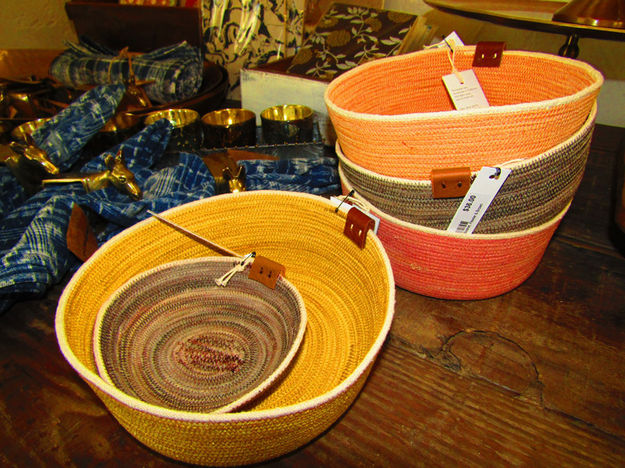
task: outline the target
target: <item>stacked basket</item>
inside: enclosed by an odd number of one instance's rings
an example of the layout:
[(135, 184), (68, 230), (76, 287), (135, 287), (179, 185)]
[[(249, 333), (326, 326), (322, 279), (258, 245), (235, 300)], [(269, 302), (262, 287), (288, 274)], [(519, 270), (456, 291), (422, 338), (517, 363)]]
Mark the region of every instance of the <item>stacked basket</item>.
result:
[[(381, 220), (378, 234), (390, 258), (397, 285), (420, 294), (449, 299), (474, 299), (490, 297), (509, 291), (524, 281), (536, 268), (552, 235), (568, 208), (583, 175), (596, 115), (596, 99), (603, 81), (600, 72), (583, 62), (541, 53), (505, 50), (499, 67), (472, 67), (490, 105), (485, 108), (455, 110), (441, 78), (452, 73), (451, 54), (445, 49), (432, 49), (367, 63), (345, 73), (330, 83), (324, 97), (336, 134), (341, 178), (345, 191), (352, 191)], [(432, 169), (468, 167), (473, 177), (484, 166), (510, 169), (511, 173), (472, 234), (459, 234), (446, 230), (463, 198), (433, 198), (431, 176)], [(456, 69), (461, 71), (471, 69), (476, 47), (459, 47), (452, 58)]]
[[(163, 273), (156, 281), (158, 293), (167, 296), (165, 289), (185, 287), (171, 278), (168, 265), (180, 264), (194, 268), (208, 256), (218, 253), (153, 218), (134, 225), (105, 244), (85, 263), (68, 284), (60, 300), (56, 318), (56, 331), (61, 350), (68, 361), (97, 394), (115, 417), (132, 435), (149, 447), (167, 456), (189, 463), (209, 465), (239, 465), (260, 462), (292, 451), (322, 433), (347, 409), (357, 396), (389, 331), (394, 309), (394, 285), (391, 266), (380, 241), (370, 232), (362, 249), (343, 234), (346, 217), (327, 200), (315, 196), (290, 192), (257, 191), (216, 196), (171, 209), (162, 215), (170, 221), (202, 237), (236, 252), (256, 252), (284, 266), (287, 278), (302, 296), (308, 319), (303, 342), (288, 370), (263, 394), (240, 409), (228, 412), (215, 412), (198, 409), (179, 410), (158, 402), (149, 402), (115, 382), (102, 376), (100, 370), (104, 360), (94, 355), (94, 342), (103, 336), (96, 330), (109, 328), (120, 319), (134, 330), (142, 325), (137, 320), (123, 320), (128, 300), (134, 301), (138, 296), (126, 294), (126, 285), (135, 286), (133, 281)], [(123, 365), (124, 348), (113, 350), (105, 335), (104, 350), (113, 365)], [(99, 319), (101, 311), (121, 300), (110, 323)], [(202, 280), (202, 272), (184, 271), (187, 284)], [(167, 317), (155, 316), (157, 321)]]

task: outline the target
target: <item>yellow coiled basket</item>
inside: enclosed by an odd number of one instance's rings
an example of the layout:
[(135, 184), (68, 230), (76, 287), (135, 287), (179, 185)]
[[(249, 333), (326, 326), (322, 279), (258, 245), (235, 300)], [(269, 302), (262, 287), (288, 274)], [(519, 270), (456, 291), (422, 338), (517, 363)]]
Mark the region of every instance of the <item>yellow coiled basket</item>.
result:
[(170, 220), (224, 247), (243, 254), (253, 251), (286, 266), (286, 278), (301, 292), (308, 314), (307, 330), (301, 348), (288, 373), (261, 399), (241, 411), (223, 414), (183, 412), (151, 405), (125, 394), (98, 376), (93, 354), (93, 327), (99, 308), (118, 288), (137, 273), (170, 261), (218, 254), (155, 219), (142, 221), (107, 242), (84, 264), (71, 280), (60, 299), (56, 317), (56, 332), (61, 351), (80, 376), (87, 382), (121, 425), (145, 445), (166, 456), (189, 463), (226, 466), (256, 463), (293, 451), (326, 430), (351, 404), (361, 389), (390, 328), (394, 307), (394, 279), (388, 258), (378, 238), (370, 232), (363, 250), (342, 234), (346, 215), (336, 212), (330, 202), (320, 197), (289, 192), (259, 191), (217, 196), (174, 208), (161, 214)]

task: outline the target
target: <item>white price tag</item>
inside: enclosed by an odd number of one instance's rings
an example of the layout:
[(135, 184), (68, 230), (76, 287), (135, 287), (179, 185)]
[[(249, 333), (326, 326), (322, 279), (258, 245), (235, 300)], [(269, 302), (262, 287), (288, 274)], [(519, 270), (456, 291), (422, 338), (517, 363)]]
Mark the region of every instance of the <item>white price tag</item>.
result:
[(455, 31), (451, 31), (453, 32), (446, 36), (443, 42), (443, 46), (445, 42), (453, 49), (456, 47), (465, 45), (459, 36)]
[(454, 31), (448, 35), (441, 41), (437, 43), (431, 44), (425, 48), (437, 48), (450, 47), (453, 49), (459, 46), (464, 46), (463, 42), (457, 33)]
[(483, 167), (478, 173), (470, 188), (448, 226), (447, 231), (458, 233), (462, 233), (469, 234), (473, 232), (512, 170), (504, 168)]
[(451, 98), (456, 110), (461, 110), (477, 108), (489, 107), (489, 104), (480, 85), (476, 75), (472, 69), (468, 69), (457, 74), (453, 73), (448, 75), (443, 76), (443, 82)]

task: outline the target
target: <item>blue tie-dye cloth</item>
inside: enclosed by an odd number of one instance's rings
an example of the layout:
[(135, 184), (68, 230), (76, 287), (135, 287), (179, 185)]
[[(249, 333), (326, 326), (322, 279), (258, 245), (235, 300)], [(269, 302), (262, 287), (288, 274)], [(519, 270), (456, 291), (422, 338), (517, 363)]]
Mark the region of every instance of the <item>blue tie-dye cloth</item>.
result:
[[(149, 215), (146, 210), (160, 212), (185, 203), (215, 195), (215, 183), (213, 177), (201, 158), (194, 154), (180, 153), (176, 165), (155, 169), (164, 154), (171, 132), (171, 124), (166, 120), (160, 120), (108, 152), (114, 155), (121, 147), (126, 165), (134, 173), (136, 181), (143, 191), (143, 199), (135, 201), (111, 187), (86, 194), (81, 184), (46, 187), (10, 212), (2, 221), (0, 229), (0, 312), (6, 310), (16, 301), (43, 294), (53, 284), (78, 267), (81, 262), (68, 250), (65, 238), (72, 208), (75, 203), (97, 214), (105, 221), (104, 226), (98, 233), (99, 244)], [(339, 191), (339, 183), (335, 158), (241, 161), (246, 168), (248, 190), (274, 189), (299, 191), (320, 194)], [(105, 170), (105, 153), (84, 164), (81, 173)]]
[[(65, 171), (75, 164), (81, 156), (81, 152), (88, 140), (94, 136), (114, 114), (125, 91), (124, 85), (117, 84), (97, 87), (88, 91), (33, 132), (32, 136), (36, 145), (47, 153), (48, 157), (61, 171)], [(0, 219), (23, 203), (29, 196), (8, 168), (3, 166), (0, 170), (0, 185), (2, 192), (0, 199)]]
[(61, 171), (66, 171), (76, 163), (84, 146), (113, 116), (125, 92), (125, 87), (122, 83), (95, 87), (85, 93), (33, 132), (32, 137), (38, 147), (46, 152), (50, 161), (56, 165)]
[(28, 196), (25, 190), (15, 177), (8, 167), (4, 166), (0, 166), (0, 186), (1, 190), (0, 203), (0, 219), (2, 219), (5, 214), (10, 212), (25, 202)]
[[(186, 99), (196, 95), (202, 84), (203, 63), (201, 49), (183, 42), (132, 57), (132, 69), (137, 81), (154, 81), (143, 88), (151, 100), (158, 103), (166, 103)], [(116, 83), (121, 83), (129, 78), (128, 58), (83, 37), (79, 43), (68, 43), (68, 49), (55, 58), (50, 66), (50, 75), (60, 82), (71, 87)]]

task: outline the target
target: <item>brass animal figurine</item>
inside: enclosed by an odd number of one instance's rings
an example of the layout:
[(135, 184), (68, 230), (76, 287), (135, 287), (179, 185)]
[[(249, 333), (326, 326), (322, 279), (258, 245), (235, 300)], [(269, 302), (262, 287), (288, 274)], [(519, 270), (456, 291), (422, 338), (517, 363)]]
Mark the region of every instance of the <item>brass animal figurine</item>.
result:
[(112, 185), (119, 191), (128, 195), (134, 200), (140, 200), (142, 197), (142, 191), (135, 180), (134, 174), (125, 166), (121, 149), (115, 155), (109, 154), (105, 157), (106, 170), (94, 173), (64, 174), (58, 178), (52, 179), (46, 179), (41, 182), (44, 187), (54, 184), (58, 184), (81, 183), (87, 193), (105, 188)]
[(132, 64), (132, 55), (127, 48), (123, 48), (118, 57), (127, 59), (128, 63), (128, 76), (124, 81), (125, 91), (115, 113), (104, 126), (103, 131), (111, 132), (123, 130), (134, 127), (140, 123), (142, 119), (141, 113), (152, 107), (151, 101), (144, 88), (145, 85), (153, 83), (155, 80), (145, 81), (141, 81), (137, 80)]
[(58, 175), (60, 172), (57, 166), (50, 161), (46, 153), (33, 144), (12, 141), (2, 148), (8, 150), (0, 156), (0, 164), (6, 165), (19, 182), (30, 195), (35, 194), (41, 187), (41, 181), (45, 178)]
[(246, 190), (246, 173), (243, 166), (239, 166), (235, 160), (227, 153), (213, 153), (202, 156), (203, 161), (211, 173), (215, 181), (216, 194), (231, 193), (241, 192)]
[(32, 143), (25, 143), (12, 141), (9, 145), (11, 152), (7, 157), (3, 158), (3, 162), (10, 168), (24, 168), (24, 162), (26, 162), (26, 168), (38, 168), (39, 171), (50, 175), (56, 175), (60, 173), (59, 168), (49, 160), (47, 153), (36, 146)]
[[(132, 68), (130, 58), (129, 61), (129, 76), (125, 83), (126, 87), (126, 91), (121, 104), (124, 105), (127, 110), (132, 110), (148, 108), (152, 106), (152, 104), (146, 92), (143, 87), (144, 85), (153, 83), (155, 80), (147, 81), (137, 81)], [(124, 97), (128, 102), (123, 102)]]
[(246, 178), (246, 172), (244, 166), (238, 166), (238, 170), (235, 175), (230, 167), (223, 169), (223, 179), (227, 182), (228, 186), (228, 191), (231, 193), (236, 193), (241, 192), (246, 190), (245, 182)]

